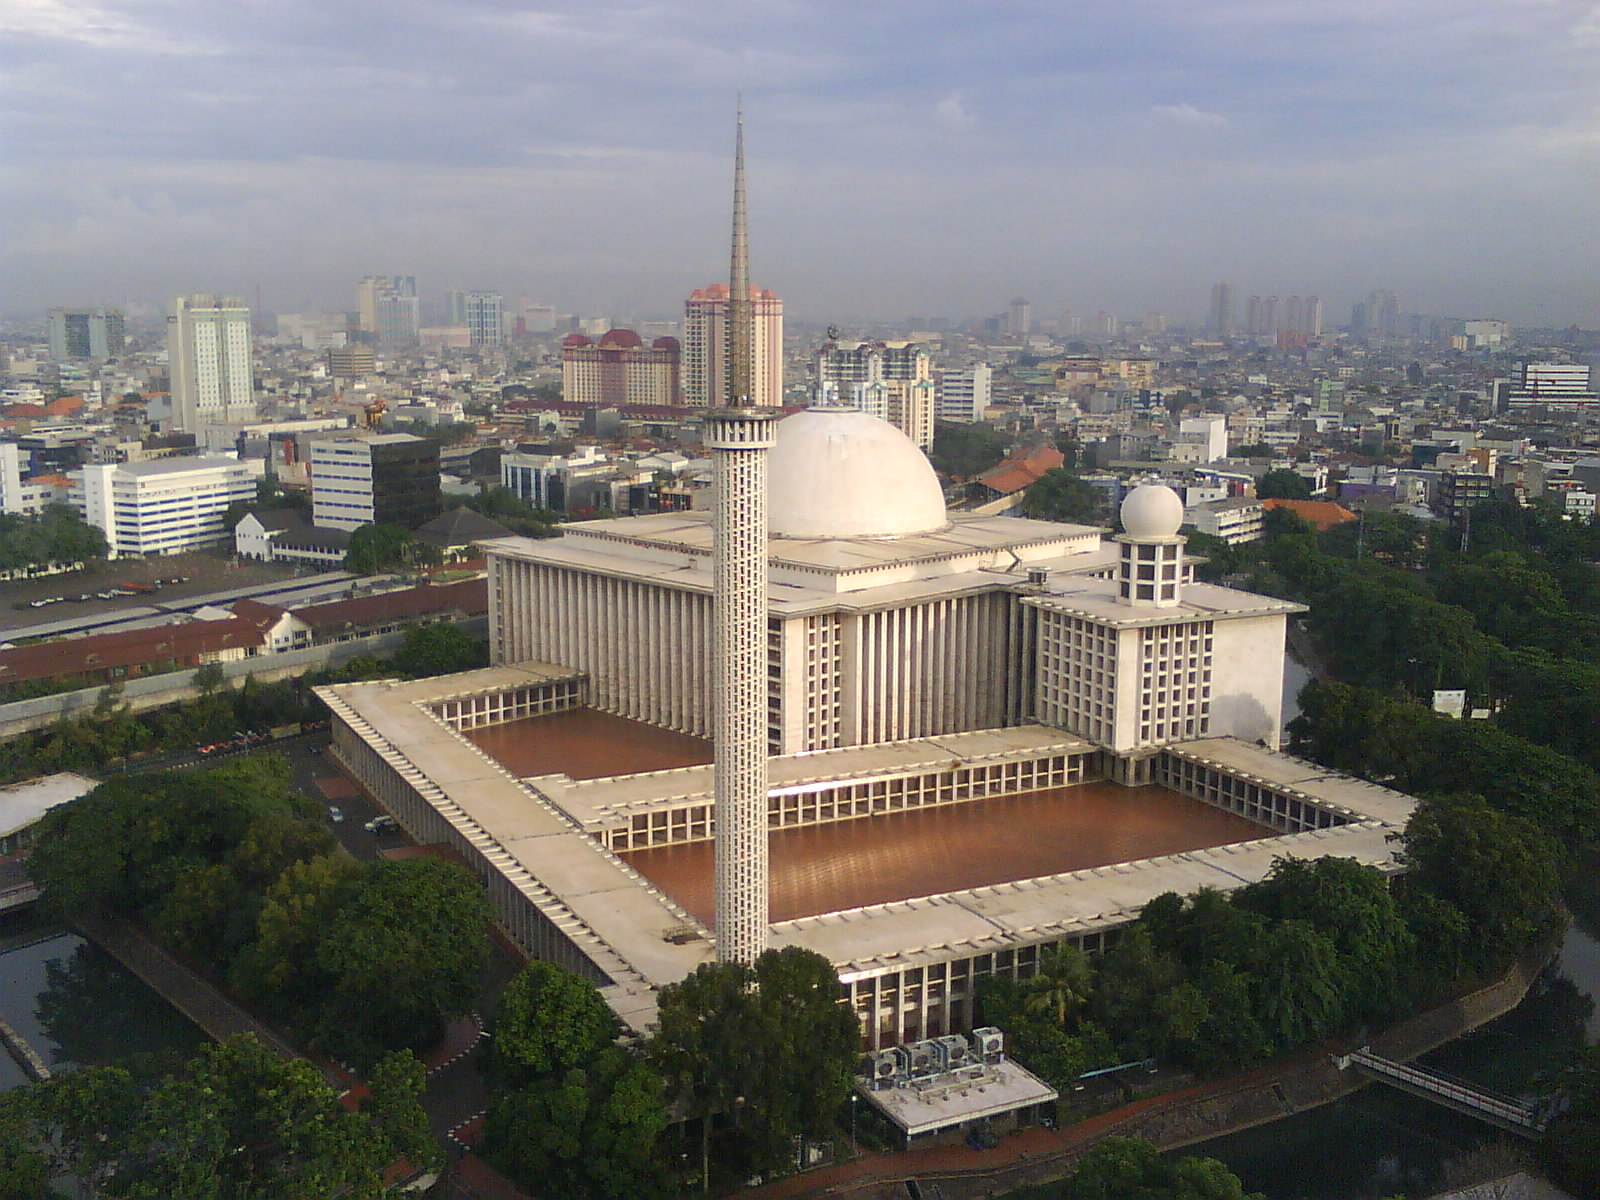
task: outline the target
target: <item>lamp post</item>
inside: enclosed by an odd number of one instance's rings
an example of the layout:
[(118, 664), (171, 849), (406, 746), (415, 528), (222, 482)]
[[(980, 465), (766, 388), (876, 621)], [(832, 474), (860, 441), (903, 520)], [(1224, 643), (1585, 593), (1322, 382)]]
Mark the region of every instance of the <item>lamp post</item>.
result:
[(850, 1095), (851, 1115), (851, 1140), (853, 1153), (858, 1154), (860, 1149), (857, 1143), (857, 1124), (856, 1117), (857, 1111), (858, 1093), (853, 1090)]

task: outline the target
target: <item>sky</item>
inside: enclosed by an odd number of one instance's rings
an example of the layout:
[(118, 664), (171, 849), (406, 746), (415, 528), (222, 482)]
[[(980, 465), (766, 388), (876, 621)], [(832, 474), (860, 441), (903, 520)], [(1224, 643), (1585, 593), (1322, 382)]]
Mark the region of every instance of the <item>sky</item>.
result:
[(1230, 280), (1241, 295), (1320, 294), (1335, 325), (1373, 288), (1398, 292), (1402, 311), (1600, 328), (1600, 4), (1592, 0), (764, 0), (521, 3), (464, 0), (0, 0), (0, 311), (15, 316), (56, 304), (161, 304), (181, 292), (237, 293), (273, 312), (349, 310), (362, 274), (415, 273), (426, 303), (450, 288), (486, 288), (585, 315), (676, 316), (689, 289), (726, 278), (734, 107), (742, 92), (747, 140), (753, 278), (783, 296), (790, 317), (815, 322), (992, 315), (1023, 294), (1039, 319), (1067, 312), (1200, 318), (1213, 281)]

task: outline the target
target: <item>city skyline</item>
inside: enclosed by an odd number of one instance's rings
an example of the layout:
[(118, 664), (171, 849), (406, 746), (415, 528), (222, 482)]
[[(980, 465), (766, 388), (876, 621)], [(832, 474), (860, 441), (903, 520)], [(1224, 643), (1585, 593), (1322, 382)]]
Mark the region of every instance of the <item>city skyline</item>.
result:
[(0, 92), (8, 151), (0, 167), (6, 314), (64, 305), (147, 303), (198, 290), (262, 296), (268, 312), (348, 308), (350, 281), (390, 264), (417, 274), (429, 296), (469, 288), (557, 301), (575, 311), (671, 313), (722, 258), (724, 231), (709, 215), (725, 184), (720, 135), (740, 87), (754, 134), (749, 183), (762, 253), (755, 269), (800, 322), (1000, 313), (1014, 294), (1030, 297), (1035, 324), (1069, 309), (1202, 320), (1211, 283), (1229, 279), (1243, 295), (1321, 295), (1333, 328), (1374, 288), (1398, 292), (1407, 311), (1553, 325), (1600, 323), (1588, 269), (1598, 247), (1591, 209), (1600, 178), (1600, 83), (1592, 69), (1600, 18), (1588, 0), (1505, 6), (1480, 0), (1179, 6), (1157, 0), (1113, 12), (1068, 12), (1046, 4), (857, 9), (825, 2), (793, 7), (509, 8), (482, 0), (392, 5), (380, 30), (353, 13), (290, 3), (252, 10), (111, 0), (96, 6), (37, 0), (0, 18), (12, 69)]

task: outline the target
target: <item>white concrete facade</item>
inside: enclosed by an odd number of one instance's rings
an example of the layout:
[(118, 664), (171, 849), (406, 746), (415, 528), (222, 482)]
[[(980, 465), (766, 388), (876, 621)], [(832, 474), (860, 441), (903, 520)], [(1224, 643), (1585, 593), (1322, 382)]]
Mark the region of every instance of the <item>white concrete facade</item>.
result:
[(250, 311), (239, 298), (208, 295), (197, 295), (177, 298), (168, 319), (168, 355), (172, 409), (178, 429), (197, 434), (203, 425), (214, 422), (229, 423), (252, 421), (256, 416), (253, 381)]
[(87, 523), (97, 525), (106, 534), (111, 556), (176, 554), (208, 546), (230, 539), (233, 531), (224, 524), (225, 511), (232, 505), (253, 499), (261, 464), (224, 458), (173, 458), (140, 463), (89, 465), (72, 474), (71, 501)]

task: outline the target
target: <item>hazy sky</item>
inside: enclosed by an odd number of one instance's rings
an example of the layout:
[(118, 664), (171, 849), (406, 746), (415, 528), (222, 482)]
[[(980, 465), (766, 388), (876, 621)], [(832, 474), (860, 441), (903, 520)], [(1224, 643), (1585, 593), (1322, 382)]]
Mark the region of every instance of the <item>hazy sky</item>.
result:
[(1202, 314), (1211, 282), (1228, 278), (1243, 294), (1321, 294), (1334, 324), (1371, 288), (1393, 288), (1407, 311), (1600, 327), (1600, 5), (1591, 0), (855, 0), (707, 0), (522, 4), (472, 0), (0, 0), (0, 310), (16, 313), (59, 303), (154, 302), (188, 291), (261, 292), (267, 310), (350, 309), (362, 273), (415, 272), (426, 301), (450, 287), (485, 287), (587, 313), (676, 314), (688, 289), (725, 277), (734, 94), (745, 93), (754, 274), (804, 320), (993, 313), (1020, 292), (1037, 314), (1165, 311), (1173, 321)]

